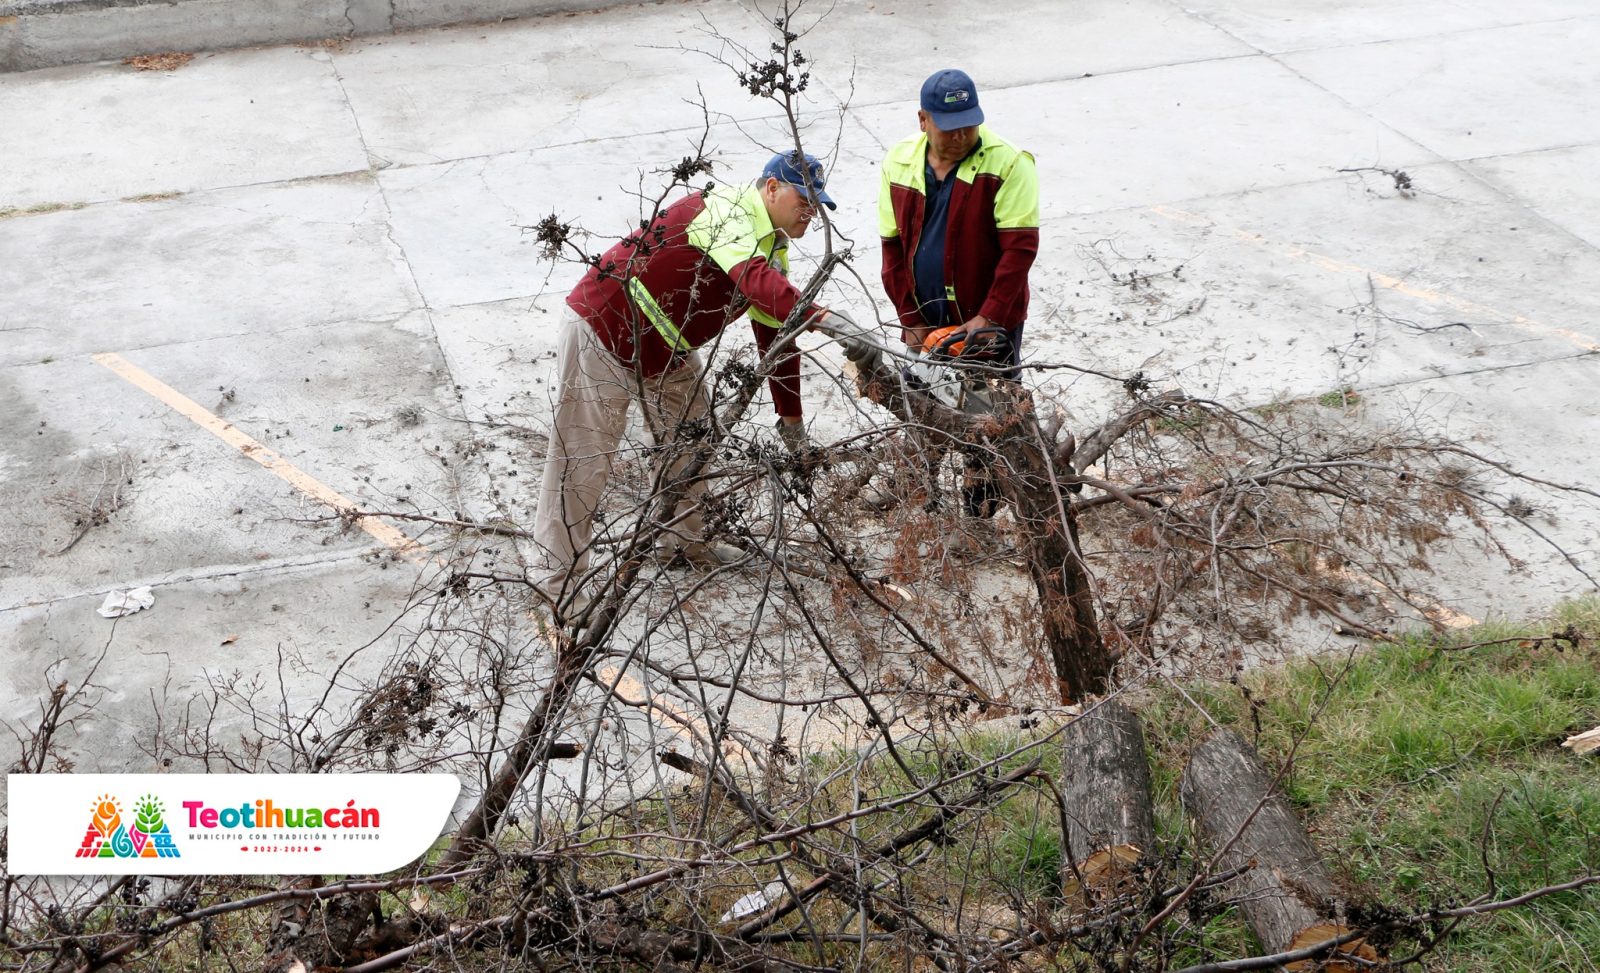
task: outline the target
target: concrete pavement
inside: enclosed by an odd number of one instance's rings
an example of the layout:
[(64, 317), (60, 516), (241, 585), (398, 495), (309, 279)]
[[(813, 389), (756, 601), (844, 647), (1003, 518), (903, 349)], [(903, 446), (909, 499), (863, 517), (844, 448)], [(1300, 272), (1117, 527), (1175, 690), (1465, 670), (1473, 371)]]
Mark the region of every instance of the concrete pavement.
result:
[[(363, 505), (528, 520), (548, 412), (550, 316), (576, 275), (541, 258), (526, 228), (553, 211), (607, 238), (634, 223), (664, 164), (690, 153), (708, 128), (719, 179), (747, 179), (783, 137), (772, 105), (751, 100), (710, 53), (731, 56), (714, 31), (759, 51), (771, 40), (762, 4), (732, 0), (674, 2), (305, 47), (287, 46), (204, 54), (170, 72), (94, 63), (0, 75), (0, 499), (9, 528), (0, 539), (0, 719), (29, 718), (49, 660), (89, 658), (110, 644), (99, 678), (109, 694), (78, 743), (87, 762), (109, 769), (146, 767), (143, 750), (91, 742), (148, 735), (152, 699), (185, 700), (223, 673), (274, 679), (281, 648), (307, 660), (290, 691), (360, 646), (394, 638), (390, 624), (435, 568), (367, 532), (342, 530), (290, 471)], [(1373, 411), (1408, 412), (1540, 477), (1593, 484), (1600, 419), (1600, 207), (1589, 184), (1599, 158), (1599, 17), (1589, 0), (1187, 0), (1027, 0), (1014, 4), (846, 0), (800, 45), (812, 59), (807, 142), (829, 156), (839, 232), (857, 246), (860, 280), (833, 284), (827, 299), (869, 319), (888, 310), (876, 282), (875, 167), (885, 147), (913, 129), (916, 88), (931, 69), (957, 63), (975, 75), (993, 127), (1038, 156), (1045, 222), (1029, 337), (1034, 357), (1150, 376), (1246, 405), (1357, 387)], [(1533, 609), (1586, 588), (1533, 546), (1529, 570), (1514, 575), (1477, 561), (1451, 566), (1453, 606), (1476, 616)], [(1600, 518), (1593, 506), (1538, 498), (1546, 529), (1594, 571)], [(826, 440), (857, 423), (825, 381), (831, 350), (806, 365), (815, 437)], [(1117, 383), (1053, 373), (1080, 423), (1093, 423), (1117, 401)], [(112, 625), (93, 612), (109, 589), (155, 584), (156, 607)], [(1139, 293), (1110, 279), (1133, 268), (1158, 277)], [(256, 446), (218, 438), (205, 415), (230, 423)], [(1408, 173), (1414, 194), (1379, 169)]]
[(0, 0), (0, 72), (176, 51), (212, 50), (378, 34), (451, 24), (494, 22), (512, 18), (617, 6), (621, 0), (252, 0), (242, 3), (235, 0)]

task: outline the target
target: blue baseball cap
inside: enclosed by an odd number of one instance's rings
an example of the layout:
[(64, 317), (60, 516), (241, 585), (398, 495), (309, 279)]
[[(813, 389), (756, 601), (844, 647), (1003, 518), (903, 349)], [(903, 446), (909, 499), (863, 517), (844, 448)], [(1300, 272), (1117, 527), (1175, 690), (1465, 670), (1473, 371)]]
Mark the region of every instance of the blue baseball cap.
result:
[(817, 200), (832, 210), (837, 208), (835, 203), (825, 191), (825, 178), (822, 163), (809, 153), (804, 155), (803, 172), (801, 166), (795, 165), (800, 154), (792, 152), (775, 154), (768, 162), (761, 173), (761, 181), (771, 178), (793, 185), (803, 193), (814, 192)]
[(968, 73), (954, 68), (937, 71), (925, 81), (921, 90), (921, 109), (929, 114), (938, 130), (945, 131), (979, 125), (985, 120), (979, 104), (977, 88)]

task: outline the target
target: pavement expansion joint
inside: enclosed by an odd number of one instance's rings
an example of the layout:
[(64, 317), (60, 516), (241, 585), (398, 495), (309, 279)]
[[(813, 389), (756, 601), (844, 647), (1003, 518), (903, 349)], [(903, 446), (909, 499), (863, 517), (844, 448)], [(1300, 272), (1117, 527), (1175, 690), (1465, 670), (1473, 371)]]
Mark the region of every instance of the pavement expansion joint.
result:
[(0, 615), (60, 604), (84, 598), (99, 598), (112, 591), (141, 587), (163, 588), (237, 578), (288, 576), (310, 569), (320, 569), (352, 562), (370, 560), (374, 554), (385, 551), (384, 547), (374, 546), (365, 549), (310, 557), (289, 557), (250, 564), (221, 565), (199, 569), (186, 569), (79, 589), (67, 593), (0, 606)]

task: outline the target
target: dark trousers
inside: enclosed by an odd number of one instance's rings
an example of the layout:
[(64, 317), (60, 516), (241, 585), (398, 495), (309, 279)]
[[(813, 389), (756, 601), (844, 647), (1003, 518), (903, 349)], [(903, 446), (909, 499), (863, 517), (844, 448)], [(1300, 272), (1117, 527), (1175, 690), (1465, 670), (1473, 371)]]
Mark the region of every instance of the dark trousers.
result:
[[(998, 512), (1001, 498), (995, 486), (991, 468), (993, 459), (982, 448), (972, 448), (964, 451), (962, 487), (962, 511), (965, 516), (977, 518), (991, 518)], [(1025, 323), (1020, 323), (1011, 333), (1011, 340), (1006, 354), (997, 364), (1007, 367), (1000, 377), (1009, 381), (1017, 381), (1020, 377), (1020, 346)]]

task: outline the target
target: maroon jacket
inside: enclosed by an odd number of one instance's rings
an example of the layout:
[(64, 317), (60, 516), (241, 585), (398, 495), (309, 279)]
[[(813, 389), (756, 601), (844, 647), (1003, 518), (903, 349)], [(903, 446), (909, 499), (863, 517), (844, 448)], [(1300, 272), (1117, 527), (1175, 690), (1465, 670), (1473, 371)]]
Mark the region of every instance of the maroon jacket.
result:
[[(716, 338), (730, 322), (749, 310), (757, 346), (764, 356), (801, 296), (785, 275), (787, 243), (774, 231), (755, 186), (715, 188), (711, 194), (693, 193), (667, 206), (646, 230), (635, 231), (602, 254), (567, 298), (568, 305), (591, 326), (606, 348), (642, 375), (653, 376), (681, 365), (691, 350)], [(799, 355), (791, 349), (776, 365), (768, 380), (776, 412), (783, 416), (800, 416)], [(667, 321), (665, 335), (653, 314)], [(669, 343), (669, 333), (675, 327), (678, 340)]]
[[(982, 126), (979, 146), (958, 165), (947, 217), (944, 281), (956, 320), (963, 322), (977, 314), (1013, 331), (1026, 320), (1029, 295), (1027, 278), (1039, 246), (1038, 184), (1033, 158)], [(906, 139), (892, 147), (883, 163), (879, 206), (883, 283), (904, 327), (919, 328), (928, 326), (918, 310), (912, 260), (920, 240), (926, 196), (924, 169), (928, 141), (924, 134)]]

